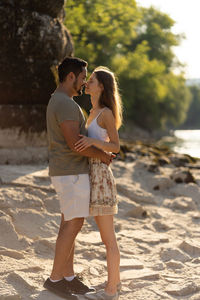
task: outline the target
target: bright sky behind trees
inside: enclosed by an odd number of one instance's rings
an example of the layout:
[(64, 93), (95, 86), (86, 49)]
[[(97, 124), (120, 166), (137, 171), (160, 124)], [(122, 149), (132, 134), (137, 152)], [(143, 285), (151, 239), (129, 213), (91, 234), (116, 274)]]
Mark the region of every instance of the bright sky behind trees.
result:
[(138, 4), (145, 7), (154, 6), (159, 9), (163, 12), (167, 13), (176, 23), (173, 28), (173, 33), (182, 33), (185, 35), (186, 39), (182, 41), (181, 45), (173, 49), (176, 55), (181, 62), (187, 64), (185, 69), (186, 73), (186, 78), (200, 78), (200, 40), (199, 36), (200, 20), (199, 14), (200, 10), (200, 0), (135, 0)]

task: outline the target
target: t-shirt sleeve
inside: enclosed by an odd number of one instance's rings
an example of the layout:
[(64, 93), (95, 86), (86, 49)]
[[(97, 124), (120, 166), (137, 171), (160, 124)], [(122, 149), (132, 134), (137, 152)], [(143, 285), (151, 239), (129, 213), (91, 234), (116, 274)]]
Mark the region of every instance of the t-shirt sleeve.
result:
[(71, 120), (80, 122), (79, 121), (79, 109), (75, 102), (72, 100), (60, 99), (60, 101), (57, 101), (57, 103), (55, 111), (56, 117), (59, 124), (66, 120)]

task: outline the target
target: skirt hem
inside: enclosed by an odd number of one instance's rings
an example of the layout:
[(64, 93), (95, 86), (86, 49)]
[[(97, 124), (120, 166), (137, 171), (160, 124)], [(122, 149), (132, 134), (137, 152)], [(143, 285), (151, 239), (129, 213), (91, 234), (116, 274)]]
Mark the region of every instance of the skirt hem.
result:
[(118, 207), (116, 206), (111, 207), (98, 205), (99, 206), (93, 206), (89, 208), (89, 212), (90, 216), (98, 216), (109, 215), (113, 215), (118, 213)]

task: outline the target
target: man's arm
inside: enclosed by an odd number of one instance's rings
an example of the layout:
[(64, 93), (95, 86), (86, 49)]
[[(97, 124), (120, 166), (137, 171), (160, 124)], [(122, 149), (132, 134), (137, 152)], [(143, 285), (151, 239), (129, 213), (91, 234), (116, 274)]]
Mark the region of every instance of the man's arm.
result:
[(79, 125), (78, 121), (77, 121), (66, 120), (61, 123), (60, 122), (60, 126), (66, 142), (69, 148), (73, 151), (78, 153), (83, 156), (94, 158), (98, 158), (103, 162), (109, 165), (111, 161), (111, 156), (103, 151), (92, 146), (82, 151), (81, 153), (76, 150), (75, 147), (75, 143), (80, 139), (79, 135), (80, 133), (79, 129)]

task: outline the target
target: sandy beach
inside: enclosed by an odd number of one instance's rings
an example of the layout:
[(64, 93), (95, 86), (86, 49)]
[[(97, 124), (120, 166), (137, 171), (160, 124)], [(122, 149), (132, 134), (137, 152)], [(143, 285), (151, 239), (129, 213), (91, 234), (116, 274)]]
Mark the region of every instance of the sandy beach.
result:
[[(152, 149), (142, 148), (138, 144), (132, 152), (127, 152), (125, 158), (115, 160), (111, 166), (116, 179), (119, 201), (119, 212), (115, 219), (117, 238), (119, 242), (121, 254), (121, 276), (123, 288), (120, 299), (129, 300), (185, 299), (200, 300), (200, 232), (199, 228), (200, 220), (200, 161), (193, 162), (183, 156), (174, 154), (158, 156)], [(17, 165), (13, 163), (9, 165), (4, 164), (0, 165), (0, 271), (1, 275), (0, 286), (0, 300), (27, 300), (31, 299), (44, 300), (61, 300), (43, 288), (43, 283), (51, 272), (55, 243), (60, 221), (60, 215), (57, 197), (48, 177), (48, 168), (46, 163), (34, 164), (21, 164)], [(106, 264), (105, 249), (94, 221), (91, 217), (86, 219), (83, 227), (77, 238), (75, 261), (75, 270), (89, 284), (98, 288), (102, 287), (106, 279)]]

